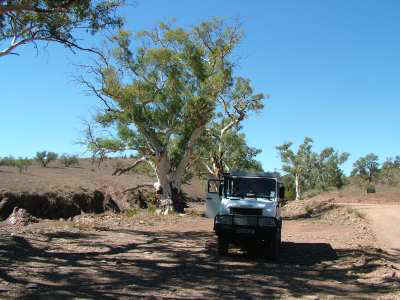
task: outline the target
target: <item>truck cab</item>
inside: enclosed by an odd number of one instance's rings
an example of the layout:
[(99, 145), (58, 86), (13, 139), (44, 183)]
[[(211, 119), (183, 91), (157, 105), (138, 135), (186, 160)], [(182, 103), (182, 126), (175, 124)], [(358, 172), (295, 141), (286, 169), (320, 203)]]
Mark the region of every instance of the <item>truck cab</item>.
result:
[(282, 219), (281, 216), (281, 202), (284, 197), (284, 188), (279, 179), (268, 173), (250, 173), (238, 171), (224, 174), (222, 180), (208, 180), (208, 191), (206, 205), (206, 216), (214, 219), (214, 230), (218, 239), (218, 252), (222, 255), (227, 255), (230, 244), (236, 244), (246, 247), (257, 247), (263, 249), (264, 253), (272, 258), (276, 259), (279, 255), (281, 240)]

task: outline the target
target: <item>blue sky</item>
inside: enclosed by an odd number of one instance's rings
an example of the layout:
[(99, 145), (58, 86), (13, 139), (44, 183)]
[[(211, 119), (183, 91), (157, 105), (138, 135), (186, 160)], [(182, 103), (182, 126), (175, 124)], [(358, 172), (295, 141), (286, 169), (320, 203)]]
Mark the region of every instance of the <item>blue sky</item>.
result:
[[(167, 21), (174, 17), (179, 25), (188, 26), (214, 16), (229, 18), (240, 16), (243, 22), (246, 36), (237, 53), (241, 58), (241, 67), (237, 69), (237, 75), (251, 78), (255, 91), (270, 94), (265, 110), (260, 114), (246, 121), (244, 129), (250, 145), (260, 148), (264, 151), (258, 158), (266, 170), (280, 169), (281, 165), (275, 146), (291, 140), (297, 146), (307, 135), (315, 140), (315, 151), (328, 146), (351, 153), (349, 161), (343, 166), (347, 174), (355, 160), (371, 152), (376, 153), (382, 160), (390, 156), (400, 155), (399, 95), (400, 83), (400, 2), (395, 0), (377, 1), (366, 0), (318, 1), (311, 0), (303, 1), (241, 1), (237, 0), (225, 1), (206, 0), (200, 1), (172, 1), (138, 0), (137, 5), (123, 10), (130, 31), (151, 28), (159, 21)], [(82, 149), (73, 143), (78, 139), (82, 127), (79, 118), (87, 118), (96, 103), (96, 99), (85, 95), (72, 79), (72, 74), (76, 73), (73, 63), (85, 62), (87, 57), (83, 55), (74, 55), (60, 46), (51, 45), (37, 53), (32, 45), (17, 49), (21, 56), (8, 56), (0, 58), (0, 77), (1, 99), (0, 118), (1, 138), (0, 155), (33, 156), (38, 150), (49, 150), (61, 153), (82, 153)]]

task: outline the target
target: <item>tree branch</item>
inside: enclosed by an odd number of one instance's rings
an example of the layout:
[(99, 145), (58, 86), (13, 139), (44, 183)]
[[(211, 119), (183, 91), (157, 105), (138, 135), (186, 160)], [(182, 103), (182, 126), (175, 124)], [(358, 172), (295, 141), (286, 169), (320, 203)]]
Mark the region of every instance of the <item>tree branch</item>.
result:
[(126, 168), (118, 168), (114, 171), (112, 175), (114, 176), (116, 175), (118, 176), (130, 171), (131, 170), (135, 168), (138, 165), (143, 162), (147, 160), (147, 157), (143, 156), (145, 157), (143, 157), (139, 159), (132, 165)]
[(198, 126), (193, 132), (188, 143), (187, 143), (185, 151), (183, 156), (176, 170), (176, 178), (181, 179), (183, 176), (186, 170), (186, 168), (193, 151), (193, 147), (195, 143), (200, 136), (204, 128), (204, 124), (203, 126)]
[(122, 193), (130, 192), (134, 192), (136, 190), (140, 188), (146, 187), (150, 187), (154, 188), (154, 183), (143, 183), (145, 184), (141, 184), (135, 187), (124, 190)]
[(10, 46), (7, 48), (1, 51), (0, 52), (0, 57), (11, 54), (18, 55), (17, 53), (12, 53), (13, 50), (19, 46), (30, 42), (34, 40), (33, 38), (24, 39), (17, 42), (15, 42), (16, 37), (14, 37), (12, 42)]
[(79, 3), (79, 0), (69, 0), (60, 5), (50, 9), (43, 9), (36, 6), (26, 5), (28, 4), (22, 5), (9, 5), (11, 4), (5, 5), (0, 5), (0, 15), (7, 12), (16, 11), (22, 11), (39, 13), (44, 14), (48, 14), (52, 13), (65, 11), (67, 9), (75, 2)]

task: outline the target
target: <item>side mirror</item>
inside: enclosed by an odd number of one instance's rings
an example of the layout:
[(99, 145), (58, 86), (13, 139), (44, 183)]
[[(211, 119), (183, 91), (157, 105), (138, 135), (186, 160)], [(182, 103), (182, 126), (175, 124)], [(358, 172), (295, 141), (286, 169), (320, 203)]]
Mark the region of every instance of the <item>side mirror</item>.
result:
[(222, 196), (223, 195), (224, 185), (222, 182), (219, 187), (219, 196)]
[(279, 189), (279, 198), (282, 200), (284, 200), (285, 196), (285, 190), (284, 186), (281, 186)]

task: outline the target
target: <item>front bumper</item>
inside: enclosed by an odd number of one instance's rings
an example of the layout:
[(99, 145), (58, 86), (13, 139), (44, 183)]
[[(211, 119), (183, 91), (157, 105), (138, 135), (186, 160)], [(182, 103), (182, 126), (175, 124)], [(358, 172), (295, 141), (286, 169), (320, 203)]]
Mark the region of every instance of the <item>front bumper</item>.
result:
[(262, 241), (271, 240), (276, 236), (277, 231), (281, 229), (282, 220), (270, 217), (260, 216), (229, 215), (217, 215), (214, 219), (214, 230), (217, 235), (229, 240), (235, 241), (236, 240), (258, 240)]

